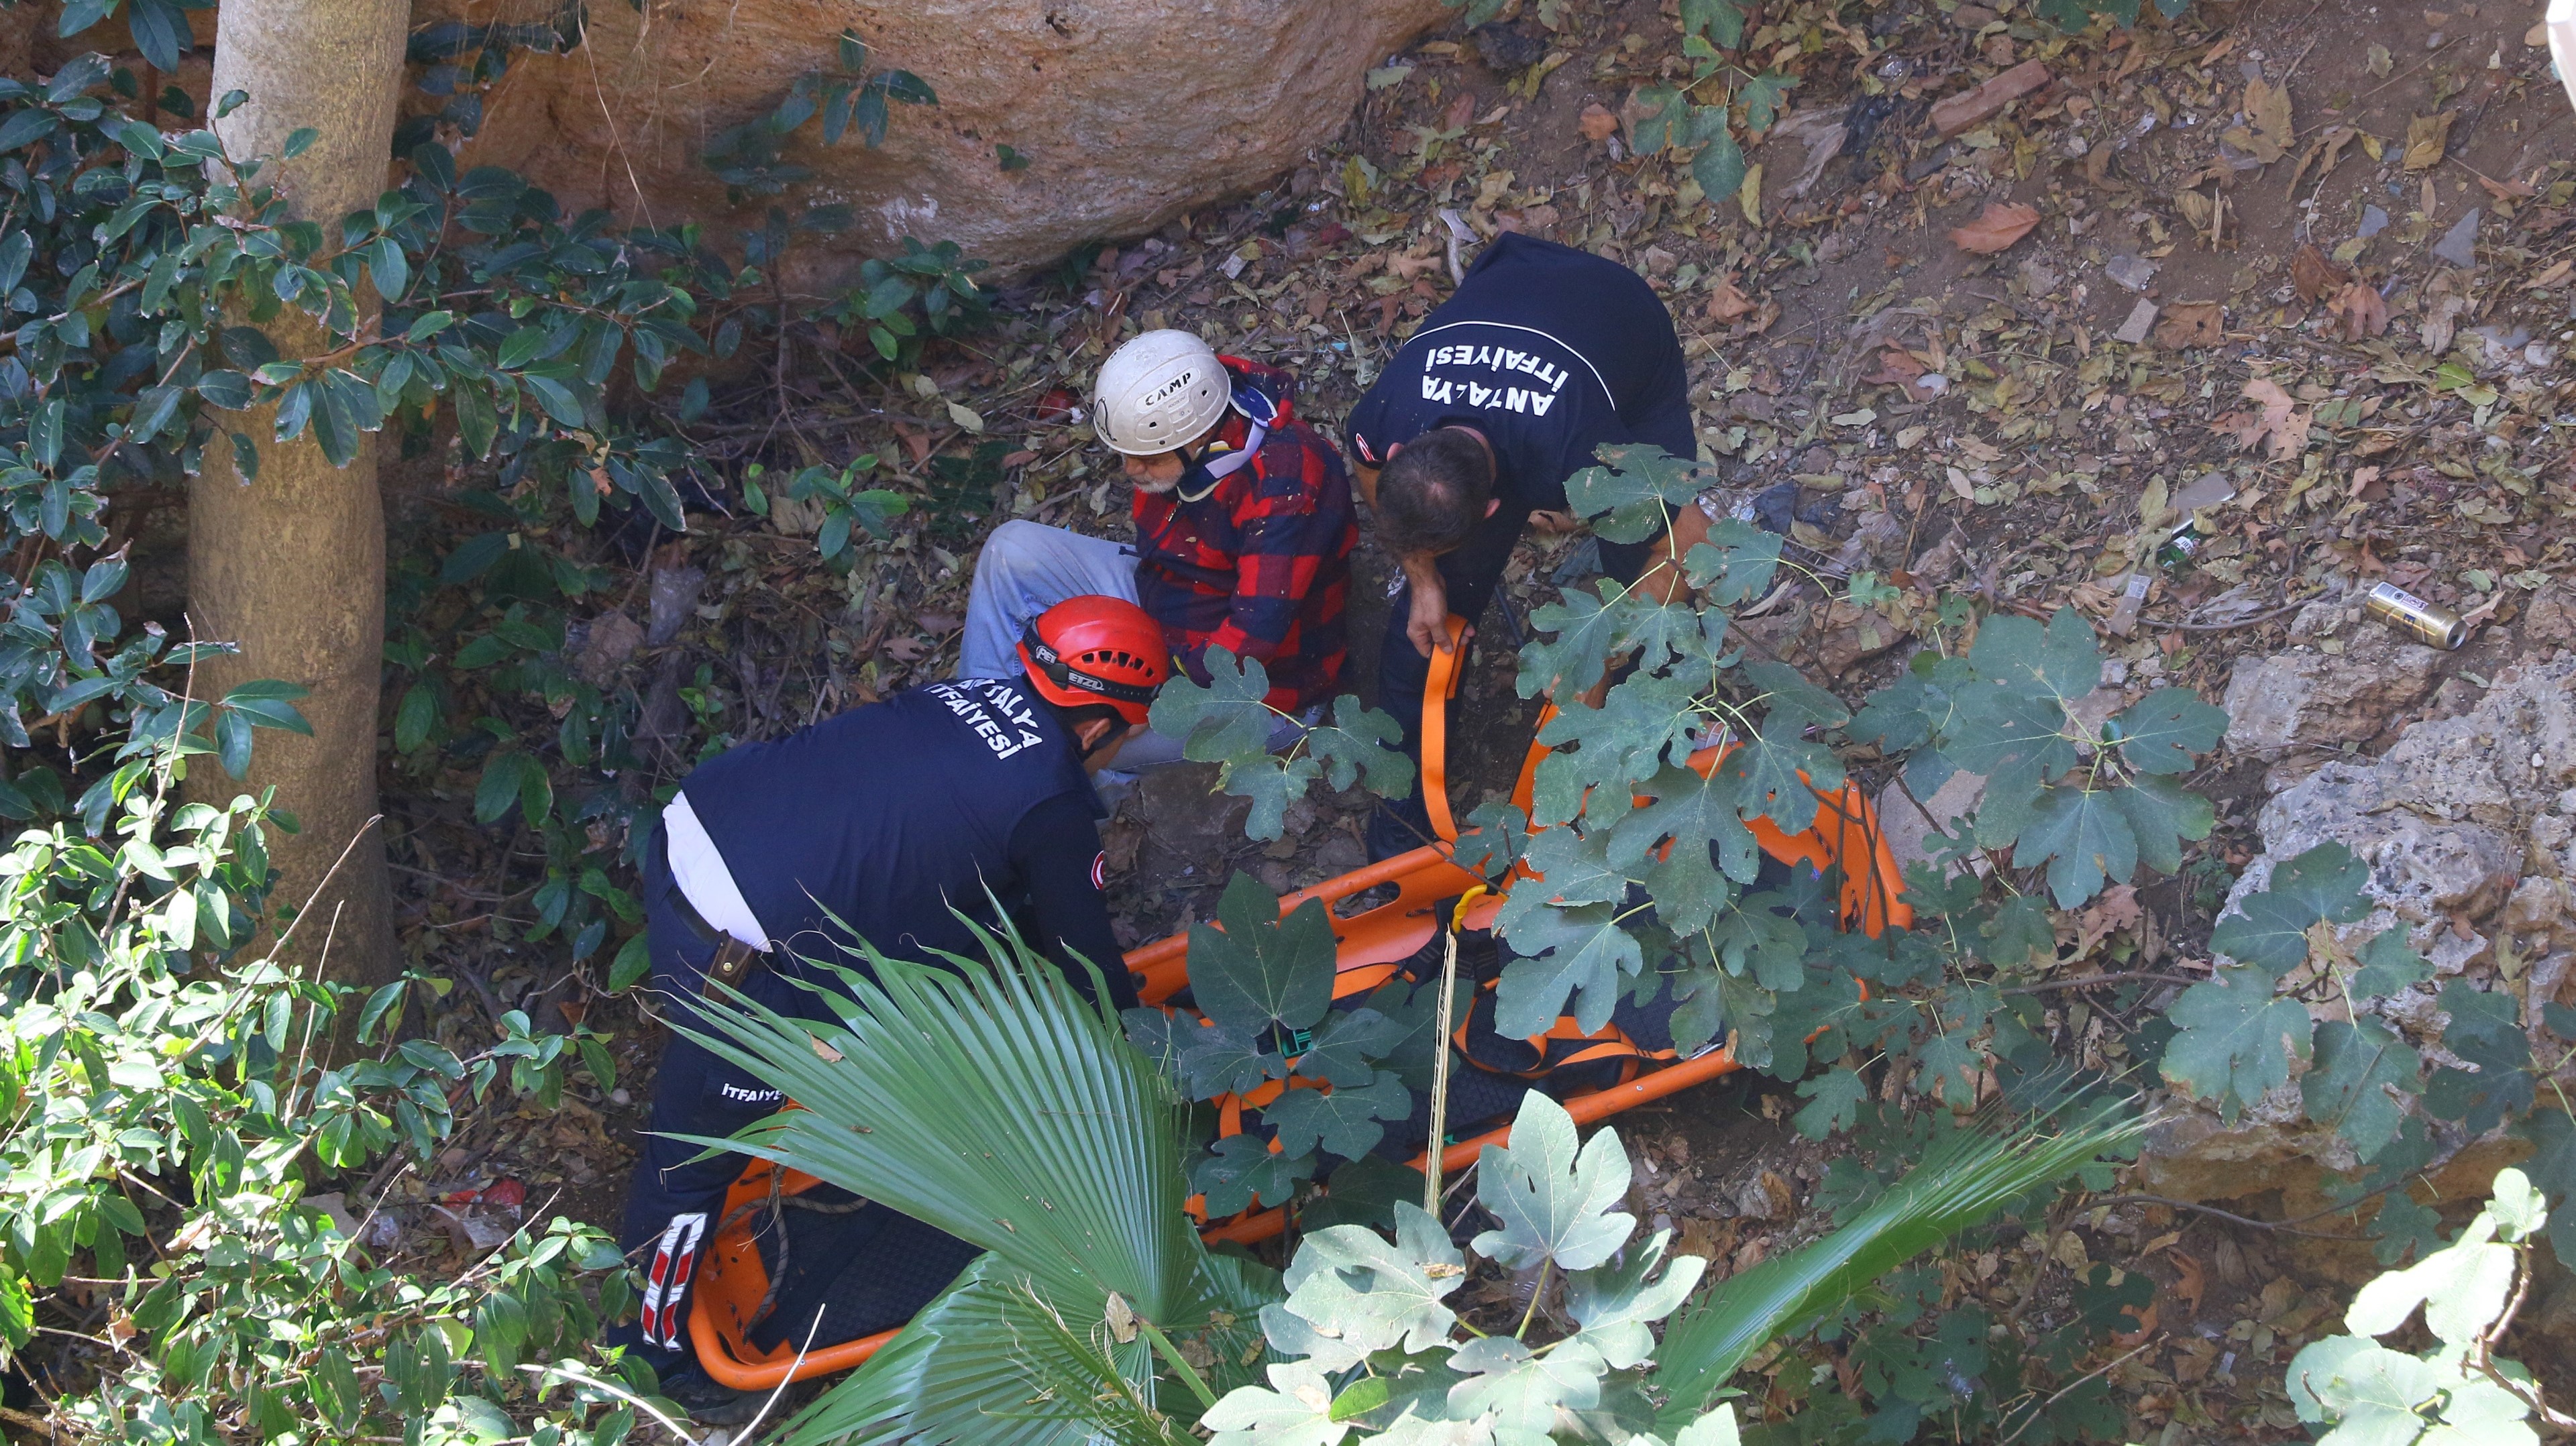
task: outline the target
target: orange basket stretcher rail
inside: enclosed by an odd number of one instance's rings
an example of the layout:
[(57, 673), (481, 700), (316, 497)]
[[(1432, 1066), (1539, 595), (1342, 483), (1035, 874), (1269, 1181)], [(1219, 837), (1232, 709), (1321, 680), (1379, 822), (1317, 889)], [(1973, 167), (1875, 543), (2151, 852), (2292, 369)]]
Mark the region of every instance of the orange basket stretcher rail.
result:
[[(1458, 832), (1446, 792), (1446, 702), (1458, 692), (1465, 653), (1463, 619), (1449, 618), (1452, 647), (1432, 656), (1421, 728), (1420, 782), (1437, 841), (1282, 897), (1282, 917), (1310, 899), (1321, 900), (1336, 937), (1336, 973), (1346, 975), (1410, 959), (1439, 932), (1438, 906), (1487, 881), (1451, 859)], [(762, 1351), (749, 1340), (771, 1285), (755, 1239), (756, 1207), (773, 1193), (768, 1162), (755, 1160), (730, 1189), (719, 1220), (734, 1222), (718, 1231), (701, 1262), (689, 1326), (700, 1365), (715, 1381), (737, 1390), (754, 1390), (854, 1368), (896, 1337), (899, 1328), (809, 1351), (801, 1357), (791, 1343)], [(1836, 793), (1819, 792), (1818, 822), (1806, 832), (1790, 836), (1765, 819), (1749, 825), (1763, 851), (1784, 862), (1840, 871), (1843, 925), (1876, 936), (1886, 928), (1911, 926), (1900, 873), (1859, 785), (1848, 782)], [(1577, 1125), (1588, 1124), (1740, 1069), (1730, 1050), (1720, 1047), (1562, 1102)], [(1131, 950), (1124, 957), (1147, 1004), (1162, 1004), (1187, 986), (1185, 932)], [(1207, 1224), (1201, 1235), (1210, 1242), (1253, 1243), (1279, 1235), (1290, 1221), (1286, 1209), (1274, 1207)], [(1484, 1146), (1508, 1144), (1506, 1125), (1449, 1145), (1442, 1152), (1443, 1172), (1456, 1172), (1477, 1161)], [(1522, 868), (1465, 913), (1465, 928), (1489, 929), (1510, 884), (1541, 881)], [(1513, 802), (1527, 814), (1537, 765), (1551, 749), (1533, 740), (1516, 783)], [(1335, 911), (1342, 901), (1386, 884), (1396, 885), (1395, 897), (1347, 918)], [(1700, 749), (1689, 762), (1705, 774), (1734, 747), (1722, 744)], [(776, 1193), (797, 1195), (821, 1182), (788, 1170)], [(1538, 721), (1541, 730), (1557, 711), (1551, 704)], [(1409, 1163), (1425, 1168), (1427, 1151)]]

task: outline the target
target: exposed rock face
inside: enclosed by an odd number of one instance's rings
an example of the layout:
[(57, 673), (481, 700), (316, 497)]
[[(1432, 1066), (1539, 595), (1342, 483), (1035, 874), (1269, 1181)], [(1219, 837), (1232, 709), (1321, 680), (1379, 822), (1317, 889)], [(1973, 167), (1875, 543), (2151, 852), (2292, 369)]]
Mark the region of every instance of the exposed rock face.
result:
[(2564, 647), (2576, 645), (2576, 587), (2562, 581), (2553, 581), (2536, 592), (2525, 609), (2520, 626), (2525, 645), (2533, 647)]
[[(2333, 762), (2271, 799), (2258, 819), (2266, 850), (2245, 869), (2227, 906), (2267, 885), (2276, 866), (2329, 839), (2342, 842), (2369, 865), (2373, 914), (2342, 932), (2350, 943), (2397, 925), (2438, 970), (2431, 984), (2374, 1005), (2377, 1013), (2421, 1044), (2442, 1025), (2434, 996), (2447, 977), (2465, 975), (2486, 987), (2510, 989), (2534, 1003), (2555, 997), (2576, 972), (2576, 657), (2562, 657), (2503, 676), (2467, 713), (2410, 727), (2388, 753), (2372, 763)], [(2355, 1163), (2334, 1131), (2306, 1122), (2295, 1083), (2259, 1100), (2231, 1127), (2209, 1109), (2178, 1098), (2141, 1159), (2147, 1188), (2179, 1199), (2231, 1199), (2280, 1190), (2287, 1199), (2317, 1201), (2321, 1170), (2349, 1171)], [(2500, 1139), (2482, 1142), (2453, 1161), (2443, 1186), (2479, 1192), (2515, 1146)], [(2498, 941), (2508, 944), (2514, 968), (2502, 969)]]
[[(814, 121), (789, 136), (784, 158), (816, 173), (788, 199), (796, 205), (849, 204), (859, 218), (851, 231), (802, 243), (791, 277), (807, 284), (844, 277), (861, 255), (882, 253), (904, 236), (953, 241), (1006, 274), (1050, 262), (1083, 242), (1137, 234), (1286, 171), (1339, 130), (1363, 92), (1363, 74), (1417, 34), (1455, 15), (1437, 0), (1352, 0), (1321, 6), (1246, 0), (919, 0), (903, 5), (832, 0), (777, 0), (733, 4), (591, 4), (586, 44), (566, 55), (518, 54), (462, 161), (520, 168), (572, 209), (605, 205), (632, 219), (720, 218), (728, 213), (724, 184), (698, 158), (710, 135), (772, 111), (798, 77), (834, 64), (836, 35), (850, 27), (870, 44), (875, 64), (913, 71), (937, 91), (937, 107), (897, 106), (884, 147), (869, 152), (853, 137), (827, 148)], [(413, 22), (493, 19), (488, 2), (421, 0)], [(1027, 169), (1003, 172), (995, 148), (1005, 144), (1031, 159)], [(738, 213), (751, 226), (770, 203), (757, 197)]]
[[(2380, 624), (2343, 629), (2346, 644), (2338, 655), (2303, 647), (2271, 657), (2242, 659), (2235, 664), (2223, 705), (2231, 717), (2227, 741), (2232, 750), (2269, 758), (2296, 747), (2324, 747), (2367, 740), (2380, 732), (2394, 714), (2418, 701), (2435, 686), (2439, 654), (2429, 647), (2403, 640)], [(2302, 615), (2292, 635), (2310, 635), (2312, 609)]]
[(2267, 886), (2274, 865), (2330, 840), (2342, 843), (2371, 867), (2370, 893), (2380, 908), (2349, 932), (2360, 938), (2401, 921), (2410, 926), (2412, 943), (2446, 973), (2457, 973), (2468, 961), (2443, 941), (2453, 918), (2480, 918), (2504, 901), (2518, 877), (2522, 854), (2509, 836), (2476, 823), (2443, 821), (2403, 806), (2410, 778), (2385, 758), (2372, 766), (2333, 762), (2267, 803), (2258, 822), (2267, 849), (2245, 869), (2228, 903)]

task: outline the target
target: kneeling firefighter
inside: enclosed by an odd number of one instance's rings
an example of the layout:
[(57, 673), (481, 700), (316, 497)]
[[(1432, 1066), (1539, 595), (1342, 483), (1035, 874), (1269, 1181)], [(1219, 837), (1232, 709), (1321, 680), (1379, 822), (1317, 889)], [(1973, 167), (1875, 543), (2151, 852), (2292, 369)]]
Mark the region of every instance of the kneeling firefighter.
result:
[[(1100, 808), (1090, 779), (1144, 726), (1152, 696), (1173, 670), (1162, 627), (1132, 601), (1085, 595), (1057, 603), (1024, 627), (1015, 678), (968, 678), (916, 688), (774, 741), (742, 744), (691, 772), (648, 844), (643, 880), (654, 989), (679, 1022), (689, 1023), (712, 978), (783, 1014), (820, 1018), (821, 1004), (795, 981), (825, 977), (798, 958), (836, 958), (840, 924), (888, 955), (927, 960), (933, 951), (980, 952), (966, 920), (1000, 899), (1024, 934), (1088, 994), (1095, 965), (1119, 1008), (1137, 1003), (1101, 892)], [(610, 1340), (638, 1351), (662, 1373), (664, 1393), (708, 1419), (731, 1396), (695, 1366), (688, 1328), (691, 1283), (742, 1161), (670, 1137), (729, 1135), (780, 1108), (781, 1093), (687, 1038), (673, 1035), (661, 1057), (649, 1130), (631, 1187), (621, 1242), (647, 1273), (640, 1321), (614, 1328)]]

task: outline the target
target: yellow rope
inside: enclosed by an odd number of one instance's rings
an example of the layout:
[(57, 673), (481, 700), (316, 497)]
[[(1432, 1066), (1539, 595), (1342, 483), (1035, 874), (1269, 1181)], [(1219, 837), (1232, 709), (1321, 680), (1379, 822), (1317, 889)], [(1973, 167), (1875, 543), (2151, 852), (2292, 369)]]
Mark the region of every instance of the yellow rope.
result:
[(1452, 1050), (1454, 988), (1458, 953), (1458, 936), (1469, 907), (1489, 891), (1481, 883), (1466, 892), (1452, 911), (1441, 980), (1433, 1087), (1424, 1204), (1425, 1213), (1439, 1217), (1445, 1141), (1449, 1075)]

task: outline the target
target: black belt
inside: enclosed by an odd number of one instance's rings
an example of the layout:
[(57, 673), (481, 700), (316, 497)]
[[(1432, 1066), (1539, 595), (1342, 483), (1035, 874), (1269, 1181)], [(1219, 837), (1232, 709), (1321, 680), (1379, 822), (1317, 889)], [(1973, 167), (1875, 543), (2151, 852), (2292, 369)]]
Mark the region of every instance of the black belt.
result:
[[(719, 982), (739, 990), (770, 952), (766, 949), (753, 946), (712, 925), (691, 902), (673, 876), (671, 888), (675, 909), (681, 920), (701, 942), (712, 947), (713, 953), (705, 968), (701, 992), (711, 996), (713, 992), (705, 982)], [(664, 857), (665, 873), (669, 872), (666, 837), (657, 830)]]

